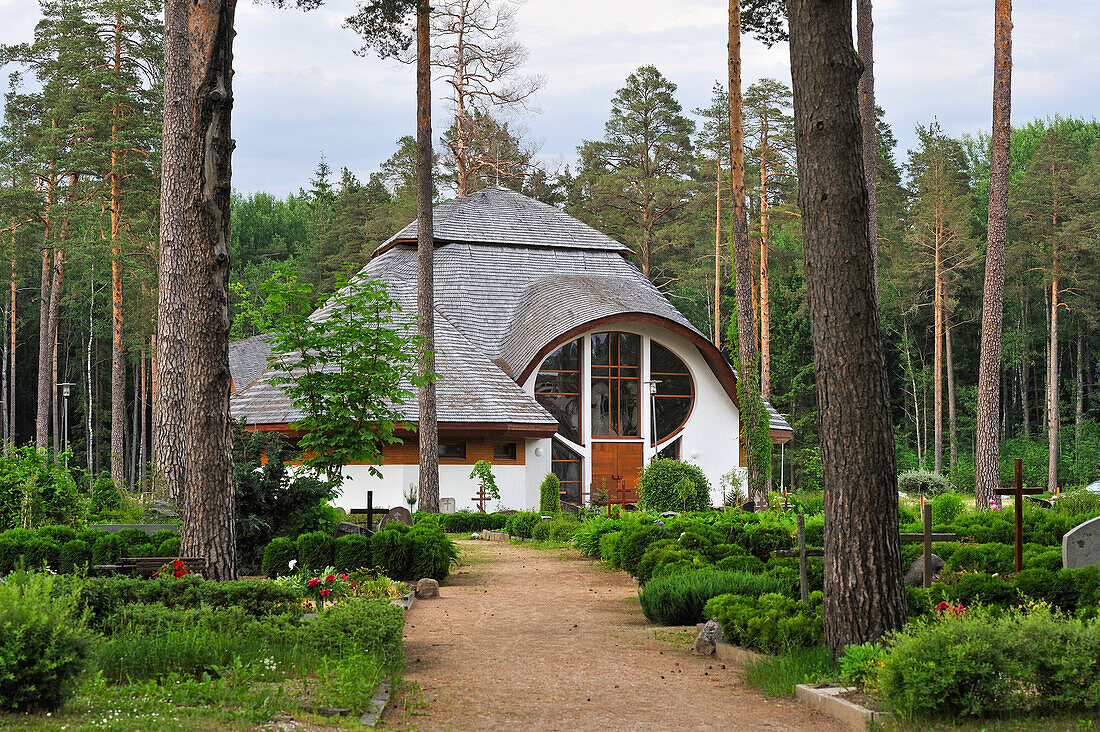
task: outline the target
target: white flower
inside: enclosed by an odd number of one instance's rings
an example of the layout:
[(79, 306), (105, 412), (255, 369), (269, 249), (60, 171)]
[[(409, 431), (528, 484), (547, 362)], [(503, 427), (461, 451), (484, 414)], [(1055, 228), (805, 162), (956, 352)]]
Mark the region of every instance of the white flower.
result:
[(291, 570), (295, 569), (295, 568), (297, 564), (297, 559), (291, 559), (288, 565)]

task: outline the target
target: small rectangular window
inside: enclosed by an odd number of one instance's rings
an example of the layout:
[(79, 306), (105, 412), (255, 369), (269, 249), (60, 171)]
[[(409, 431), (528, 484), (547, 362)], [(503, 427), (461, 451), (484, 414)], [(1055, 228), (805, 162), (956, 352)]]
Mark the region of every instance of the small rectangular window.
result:
[(500, 460), (513, 461), (517, 459), (517, 443), (507, 443), (494, 445), (493, 452), (494, 460)]
[(466, 460), (466, 442), (454, 442), (452, 443), (439, 443), (438, 456), (441, 460)]

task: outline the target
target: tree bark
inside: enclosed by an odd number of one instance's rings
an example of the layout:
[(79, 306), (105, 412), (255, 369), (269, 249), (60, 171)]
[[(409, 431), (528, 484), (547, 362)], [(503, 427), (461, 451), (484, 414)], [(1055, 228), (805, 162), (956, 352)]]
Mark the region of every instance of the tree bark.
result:
[[(1022, 426), (1024, 436), (1030, 436), (1030, 417), (1028, 371), (1028, 354), (1025, 342), (1021, 348), (1020, 396), (1021, 400)], [(1026, 321), (1025, 301), (1021, 295), (1021, 334), (1029, 333)]]
[(1058, 398), (1059, 367), (1058, 358), (1058, 316), (1059, 298), (1057, 269), (1058, 265), (1058, 258), (1056, 244), (1054, 248), (1053, 265), (1053, 274), (1051, 285), (1050, 334), (1049, 348), (1047, 392), (1048, 434), (1048, 491), (1055, 492), (1057, 484), (1059, 424), (1060, 420)]
[[(418, 334), (422, 341), (420, 372), (422, 377), (434, 372), (434, 232), (432, 204), (432, 159), (430, 69), (430, 10), (425, 0), (421, 0), (417, 9), (416, 26), (417, 48), (417, 114), (416, 118), (417, 132), (418, 308)], [(439, 512), (439, 482), (438, 435), (435, 382), (430, 381), (418, 389), (419, 489), (418, 499), (421, 510), (433, 513)]]
[(714, 343), (716, 348), (721, 349), (721, 217), (721, 179), (722, 173), (720, 146), (716, 153), (717, 172), (716, 177), (716, 212), (715, 235), (715, 268), (714, 291)]
[[(753, 375), (757, 366), (755, 314), (754, 309), (753, 282), (745, 205), (745, 184), (741, 74), (740, 0), (729, 0), (728, 50), (730, 151), (731, 192), (733, 213), (732, 230), (732, 242), (738, 342), (738, 361), (740, 385), (743, 391), (756, 392)], [(756, 465), (751, 447), (746, 444), (747, 468), (750, 488), (761, 484), (763, 466)], [(746, 443), (754, 433), (757, 409), (745, 409), (745, 397), (742, 396), (742, 418), (749, 416), (743, 432)], [(753, 497), (759, 502), (766, 501), (766, 495)]]
[(52, 249), (48, 243), (50, 224), (50, 218), (47, 212), (46, 221), (46, 243), (43, 247), (39, 309), (39, 348), (35, 447), (41, 452), (48, 452), (50, 433), (49, 413), (52, 402), (53, 390), (50, 381), (49, 363), (52, 340), (49, 331), (50, 317), (49, 319), (50, 286), (52, 266)]
[(767, 141), (767, 122), (765, 118), (761, 132), (760, 159), (760, 224), (759, 305), (760, 357), (760, 394), (766, 400), (771, 399), (770, 376), (770, 312), (769, 289), (768, 252), (769, 241), (767, 189), (767, 163), (766, 159)]
[(799, 185), (798, 202), (803, 215), (807, 296), (810, 311), (822, 439), (821, 449), (825, 500), (824, 628), (826, 644), (834, 655), (841, 655), (846, 644), (880, 640), (887, 632), (901, 628), (907, 616), (899, 546), (896, 465), (884, 352), (876, 296), (867, 217), (868, 199), (862, 161), (862, 134), (857, 89), (862, 66), (853, 46), (851, 0), (789, 0), (790, 45)]
[(1075, 461), (1080, 459), (1080, 450), (1084, 413), (1084, 370), (1083, 366), (1084, 352), (1084, 326), (1079, 326), (1077, 336), (1075, 394), (1075, 424), (1074, 447)]
[(975, 453), (976, 457), (976, 508), (986, 510), (994, 496), (993, 489), (999, 486), (999, 436), (1000, 396), (998, 386), (1001, 360), (1003, 307), (1007, 234), (1011, 89), (1011, 0), (995, 0), (995, 21), (992, 126), (988, 228), (976, 413)]
[(143, 347), (140, 353), (139, 368), (140, 393), (139, 400), (140, 404), (138, 433), (139, 439), (139, 447), (137, 469), (137, 483), (140, 490), (144, 491), (146, 481), (147, 445), (148, 441), (147, 426), (148, 405), (147, 398), (148, 391), (146, 363), (146, 351)]
[(934, 454), (934, 472), (941, 475), (943, 466), (943, 392), (944, 292), (942, 250), (942, 229), (937, 221), (935, 236), (934, 263), (934, 336), (933, 361), (933, 432)]
[(57, 249), (54, 255), (50, 291), (47, 332), (49, 345), (48, 378), (48, 386), (51, 396), (50, 418), (52, 422), (52, 438), (54, 455), (57, 456), (61, 450), (61, 431), (59, 421), (59, 402), (57, 394), (58, 372), (58, 341), (60, 317), (60, 302), (64, 273), (65, 253), (63, 249)]
[(221, 580), (236, 578), (232, 437), (229, 416), (230, 374), (228, 364), (228, 298), (231, 153), (234, 145), (230, 135), (233, 23), (236, 0), (212, 0), (206, 3), (168, 0), (165, 11), (165, 110), (163, 146), (161, 250), (158, 314), (161, 380), (156, 409), (154, 456), (172, 496), (179, 497), (182, 521), (181, 552), (185, 555), (207, 557), (210, 577)]
[(8, 384), (8, 401), (9, 405), (8, 424), (9, 445), (14, 448), (16, 440), (15, 398), (16, 392), (15, 384), (16, 378), (16, 330), (17, 320), (16, 315), (17, 293), (15, 231), (12, 236), (10, 299), (10, 360), (7, 365), (11, 368)]
[(949, 467), (953, 470), (957, 467), (958, 461), (957, 403), (956, 394), (956, 387), (952, 346), (952, 338), (950, 318), (948, 314), (945, 318), (944, 330), (945, 344), (945, 366), (947, 387), (948, 405), (949, 447)]
[(876, 297), (878, 293), (878, 243), (877, 220), (877, 132), (873, 68), (873, 25), (871, 0), (856, 0), (856, 22), (858, 41), (858, 53), (864, 67), (859, 83), (859, 105), (863, 139), (863, 148), (862, 152), (868, 199), (868, 223), (869, 237), (872, 244), (872, 259)]

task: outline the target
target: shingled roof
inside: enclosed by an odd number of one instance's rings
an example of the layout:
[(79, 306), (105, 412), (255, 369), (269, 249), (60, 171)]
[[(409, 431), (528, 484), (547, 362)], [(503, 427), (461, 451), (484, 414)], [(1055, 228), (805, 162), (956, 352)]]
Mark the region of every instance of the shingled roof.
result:
[(272, 351), (271, 347), (266, 341), (267, 336), (263, 334), (231, 342), (229, 350), (229, 363), (234, 389), (237, 393), (260, 376), (267, 367)]
[[(734, 375), (724, 358), (624, 255), (631, 250), (558, 210), (508, 190), (493, 188), (436, 206), (435, 299), (437, 330), (437, 397), (440, 422), (551, 424), (554, 419), (516, 383), (532, 366), (541, 349), (569, 332), (601, 318), (633, 315), (662, 322), (693, 339), (713, 368)], [(378, 250), (358, 276), (386, 282), (410, 322), (416, 313), (416, 228), (412, 223)], [(279, 390), (260, 379), (234, 397), (233, 414), (254, 424), (291, 422), (300, 417)], [(790, 433), (790, 426), (769, 406), (772, 432)], [(416, 421), (416, 403), (403, 407), (407, 420)], [(328, 317), (323, 308), (310, 316), (317, 321)]]
[[(557, 208), (504, 188), (492, 187), (469, 195), (439, 203), (433, 210), (434, 239), (441, 243), (509, 244), (536, 247), (600, 250), (630, 254), (629, 248)], [(419, 233), (415, 220), (384, 243), (376, 252), (381, 253), (398, 243), (416, 242)]]

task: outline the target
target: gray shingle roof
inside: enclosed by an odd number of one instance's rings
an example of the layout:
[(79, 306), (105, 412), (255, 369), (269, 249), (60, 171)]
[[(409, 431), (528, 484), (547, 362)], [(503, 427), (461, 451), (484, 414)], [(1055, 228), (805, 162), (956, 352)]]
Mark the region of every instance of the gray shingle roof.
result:
[[(439, 242), (453, 242), (521, 245), (525, 247), (596, 249), (630, 254), (629, 248), (591, 227), (575, 219), (559, 209), (523, 195), (503, 188), (488, 188), (467, 196), (443, 202), (433, 208), (434, 239)], [(413, 221), (378, 249), (383, 252), (398, 242), (416, 242), (418, 234), (417, 223)]]
[(267, 367), (268, 361), (272, 354), (271, 346), (265, 341), (266, 335), (258, 335), (232, 342), (229, 348), (229, 362), (234, 389), (239, 392), (261, 375)]
[[(552, 207), (503, 189), (489, 189), (436, 207), (435, 280), (437, 337), (438, 405), (440, 421), (553, 423), (553, 418), (515, 382), (543, 347), (571, 329), (609, 315), (638, 314), (659, 317), (695, 333), (706, 348), (706, 338), (623, 256), (629, 249)], [(402, 242), (415, 238), (415, 224), (391, 239), (388, 248), (380, 249), (358, 276), (385, 281), (411, 323), (416, 313), (416, 246)], [(300, 417), (279, 390), (260, 380), (234, 396), (233, 415), (253, 423), (284, 423)], [(788, 431), (787, 423), (769, 405), (771, 429)], [(416, 421), (415, 403), (405, 407), (406, 420)], [(314, 312), (312, 319), (325, 319), (326, 310)]]

